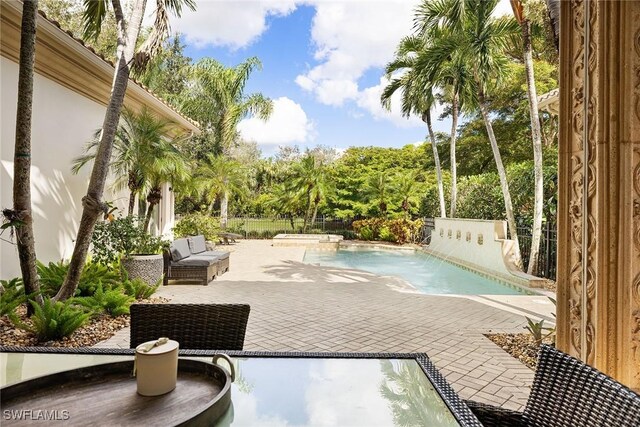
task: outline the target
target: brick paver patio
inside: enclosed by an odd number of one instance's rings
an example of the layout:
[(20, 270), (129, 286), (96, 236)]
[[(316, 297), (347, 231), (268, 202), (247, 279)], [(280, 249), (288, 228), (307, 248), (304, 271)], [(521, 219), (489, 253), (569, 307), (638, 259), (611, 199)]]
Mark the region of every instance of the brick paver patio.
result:
[[(245, 343), (245, 350), (356, 352), (426, 352), (462, 397), (499, 405), (512, 409), (521, 409), (526, 401), (534, 373), (483, 336), (486, 332), (522, 332), (525, 321), (524, 317), (462, 297), (426, 295), (406, 292), (406, 285), (399, 280), (354, 270), (337, 269), (303, 264), (304, 248), (271, 247), (269, 241), (242, 241), (231, 247), (231, 271), (207, 286), (189, 285), (170, 285), (159, 290), (158, 294), (176, 303), (247, 303), (252, 306)], [(128, 327), (97, 346), (128, 348), (129, 332)]]

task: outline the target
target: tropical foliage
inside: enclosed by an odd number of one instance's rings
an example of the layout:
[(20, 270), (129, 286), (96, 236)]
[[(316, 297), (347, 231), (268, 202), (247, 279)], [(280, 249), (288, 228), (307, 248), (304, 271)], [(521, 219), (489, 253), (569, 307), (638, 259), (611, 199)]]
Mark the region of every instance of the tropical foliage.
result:
[[(84, 266), (77, 289), (74, 296), (90, 296), (95, 292), (99, 283), (101, 283), (105, 286), (116, 286), (121, 279), (120, 274), (115, 266), (102, 264), (92, 261), (88, 261)], [(61, 261), (59, 262), (51, 262), (45, 265), (44, 263), (38, 262), (37, 267), (38, 273), (41, 279), (42, 287), (42, 291), (45, 296), (52, 297), (57, 293), (62, 285), (69, 268), (69, 263)]]
[(143, 219), (131, 216), (117, 218), (111, 221), (103, 221), (96, 224), (92, 239), (92, 250), (93, 258), (96, 262), (104, 265), (108, 265), (117, 261), (122, 257), (128, 257), (132, 255), (149, 255), (161, 253), (162, 249), (169, 244), (162, 237), (152, 236), (143, 229), (141, 225)]
[(129, 314), (129, 307), (136, 299), (123, 292), (122, 288), (104, 289), (101, 283), (99, 283), (93, 295), (84, 297), (75, 297), (71, 302), (89, 309), (89, 313), (93, 316), (105, 313), (112, 317), (120, 316), (125, 314)]
[(34, 309), (34, 313), (30, 320), (32, 324), (18, 322), (18, 326), (36, 335), (39, 342), (43, 342), (61, 339), (70, 335), (81, 326), (86, 323), (90, 316), (90, 313), (85, 313), (80, 309), (73, 306), (71, 301), (61, 302), (45, 297), (42, 306), (31, 300), (31, 304)]
[(194, 212), (183, 216), (177, 221), (177, 222), (173, 230), (175, 237), (184, 237), (198, 235), (204, 235), (206, 241), (215, 241), (220, 231), (220, 226), (219, 219), (212, 216), (207, 212)]

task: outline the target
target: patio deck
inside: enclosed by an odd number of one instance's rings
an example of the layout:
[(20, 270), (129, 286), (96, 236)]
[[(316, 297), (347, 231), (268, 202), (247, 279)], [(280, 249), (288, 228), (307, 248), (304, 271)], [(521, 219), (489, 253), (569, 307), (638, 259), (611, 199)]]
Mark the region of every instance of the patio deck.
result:
[[(526, 401), (534, 373), (482, 335), (488, 332), (522, 332), (526, 322), (523, 316), (468, 298), (407, 293), (403, 282), (361, 271), (322, 267), (303, 264), (304, 249), (296, 247), (272, 247), (270, 241), (247, 241), (231, 246), (231, 270), (208, 286), (188, 285), (174, 285), (162, 287), (157, 294), (177, 303), (249, 303), (251, 309), (244, 350), (356, 352), (426, 352), (462, 397), (520, 410)], [(129, 348), (129, 328), (95, 346)], [(519, 297), (528, 300), (541, 297)]]

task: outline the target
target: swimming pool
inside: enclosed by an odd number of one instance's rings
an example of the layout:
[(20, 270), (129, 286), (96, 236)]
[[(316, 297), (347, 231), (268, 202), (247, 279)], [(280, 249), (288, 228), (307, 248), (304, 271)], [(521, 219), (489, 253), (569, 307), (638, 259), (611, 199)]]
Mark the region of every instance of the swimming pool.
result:
[(420, 252), (411, 252), (391, 250), (349, 250), (342, 249), (335, 251), (322, 251), (306, 250), (304, 258), (305, 263), (345, 268), (359, 269), (380, 275), (390, 275), (400, 277), (413, 285), (416, 289), (425, 294), (454, 294), (477, 295), (482, 294), (505, 295), (525, 295), (524, 291), (519, 290), (458, 267), (443, 260)]

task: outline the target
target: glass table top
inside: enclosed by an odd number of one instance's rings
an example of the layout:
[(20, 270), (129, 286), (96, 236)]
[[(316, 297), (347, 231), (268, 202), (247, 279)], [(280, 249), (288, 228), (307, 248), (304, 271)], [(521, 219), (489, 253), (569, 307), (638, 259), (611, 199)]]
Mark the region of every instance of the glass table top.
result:
[[(231, 387), (232, 406), (218, 422), (219, 426), (445, 426), (458, 426), (457, 421), (414, 359), (323, 359), (301, 358), (245, 358), (233, 357), (236, 368), (236, 380)], [(1, 353), (0, 358), (0, 382), (2, 386), (35, 377), (80, 367), (132, 359), (129, 356), (12, 353)], [(195, 360), (211, 361), (211, 357), (202, 357)]]

